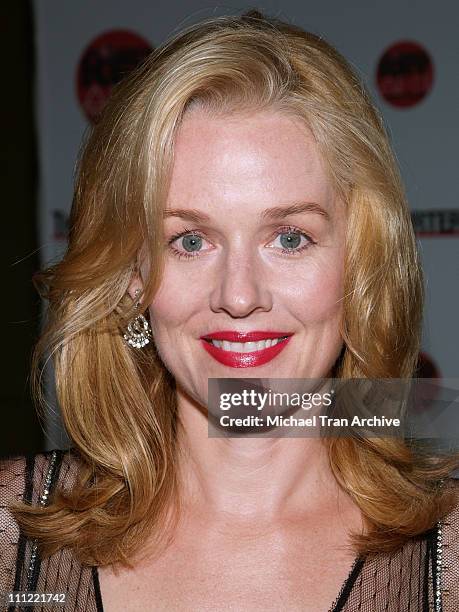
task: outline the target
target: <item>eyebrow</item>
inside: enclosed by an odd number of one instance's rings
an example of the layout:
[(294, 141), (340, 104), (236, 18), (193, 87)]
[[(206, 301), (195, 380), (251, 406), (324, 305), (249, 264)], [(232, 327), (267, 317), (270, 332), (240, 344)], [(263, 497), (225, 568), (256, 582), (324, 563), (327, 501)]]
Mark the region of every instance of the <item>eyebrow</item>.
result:
[[(278, 220), (290, 215), (300, 214), (306, 212), (318, 214), (322, 216), (328, 221), (330, 221), (330, 215), (325, 209), (318, 204), (313, 202), (299, 202), (283, 206), (277, 206), (263, 210), (259, 216), (261, 220)], [(197, 223), (211, 222), (210, 216), (202, 212), (195, 209), (168, 209), (164, 211), (164, 218), (173, 217), (179, 217)]]

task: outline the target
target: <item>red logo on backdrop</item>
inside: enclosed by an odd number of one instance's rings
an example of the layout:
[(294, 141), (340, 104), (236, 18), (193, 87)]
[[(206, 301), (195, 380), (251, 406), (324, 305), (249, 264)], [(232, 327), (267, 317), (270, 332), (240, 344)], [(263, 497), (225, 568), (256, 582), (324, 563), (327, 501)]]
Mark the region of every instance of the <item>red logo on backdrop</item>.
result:
[(431, 356), (423, 351), (419, 353), (415, 376), (418, 378), (441, 378), (441, 374), (437, 365)]
[(412, 211), (411, 216), (416, 234), (421, 237), (455, 237), (459, 236), (459, 209), (431, 209)]
[(152, 50), (151, 44), (135, 33), (125, 30), (114, 30), (105, 33), (92, 40), (83, 53), (77, 69), (77, 93), (80, 104), (86, 116), (91, 122), (95, 122), (103, 109), (114, 85), (141, 63)]
[(442, 379), (442, 376), (436, 363), (430, 355), (423, 351), (419, 353), (415, 374), (415, 378), (421, 379), (418, 383), (416, 390), (417, 392), (416, 409), (418, 413), (429, 411), (434, 405), (435, 400), (439, 399), (440, 395), (440, 387), (430, 382), (422, 379)]
[(390, 46), (384, 53), (379, 62), (377, 69), (377, 86), (383, 98), (392, 105), (401, 108), (411, 107), (419, 103), (429, 92), (433, 86), (434, 71), (432, 59), (428, 53), (420, 44), (410, 41), (403, 41)]

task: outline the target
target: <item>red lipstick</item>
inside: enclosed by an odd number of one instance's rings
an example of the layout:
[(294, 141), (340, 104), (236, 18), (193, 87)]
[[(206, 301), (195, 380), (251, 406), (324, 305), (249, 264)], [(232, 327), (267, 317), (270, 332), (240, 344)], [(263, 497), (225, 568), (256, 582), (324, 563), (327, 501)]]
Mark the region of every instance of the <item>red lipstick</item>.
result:
[[(277, 331), (258, 331), (246, 332), (228, 331), (224, 330), (211, 333), (201, 337), (201, 342), (206, 351), (215, 359), (219, 362), (230, 367), (240, 368), (261, 366), (275, 358), (285, 347), (293, 334), (291, 332)], [(211, 340), (225, 340), (229, 342), (255, 342), (266, 339), (272, 339), (274, 338), (283, 338), (274, 346), (260, 350), (242, 353), (240, 352), (224, 350), (212, 344)]]

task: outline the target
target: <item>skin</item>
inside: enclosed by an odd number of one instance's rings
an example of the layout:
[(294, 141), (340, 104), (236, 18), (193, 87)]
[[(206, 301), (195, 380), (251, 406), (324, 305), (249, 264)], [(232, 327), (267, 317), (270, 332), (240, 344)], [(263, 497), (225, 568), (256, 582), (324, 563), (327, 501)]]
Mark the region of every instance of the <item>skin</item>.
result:
[[(269, 556), (272, 574), (266, 573), (267, 586), (292, 558), (305, 570), (312, 562), (306, 593), (298, 591), (298, 603), (292, 599), (290, 609), (323, 609), (335, 598), (355, 556), (342, 548), (348, 529), (361, 528), (360, 513), (337, 484), (330, 470), (325, 449), (317, 438), (209, 438), (206, 407), (208, 377), (327, 378), (343, 346), (338, 326), (342, 315), (345, 209), (334, 192), (309, 129), (298, 119), (273, 111), (213, 118), (196, 109), (187, 114), (177, 136), (171, 186), (166, 209), (194, 209), (211, 216), (209, 223), (195, 223), (175, 217), (165, 218), (165, 240), (186, 229), (196, 230), (203, 237), (201, 250), (194, 259), (178, 259), (168, 246), (163, 282), (149, 309), (154, 341), (162, 360), (177, 381), (179, 420), (179, 473), (181, 477), (184, 517), (175, 545), (159, 562), (137, 574), (138, 581), (124, 573), (124, 584), (106, 576), (104, 599), (116, 585), (130, 593), (155, 575), (163, 578), (152, 588), (157, 596), (171, 574), (181, 575), (177, 559), (183, 559), (193, 565), (215, 564), (214, 551), (220, 551), (224, 561), (238, 553), (241, 536), (251, 542), (247, 553), (255, 567), (266, 567), (265, 558)], [(200, 335), (223, 329), (246, 331), (273, 329), (294, 332), (289, 345), (273, 360), (261, 366), (237, 369), (217, 363), (201, 346)], [(300, 202), (315, 202), (328, 213), (329, 219), (315, 212), (301, 212), (276, 221), (260, 222), (259, 214), (267, 208)], [(281, 235), (287, 225), (311, 238), (308, 248), (297, 255), (282, 254)], [(188, 583), (181, 600), (174, 599), (176, 610), (203, 603), (204, 592), (195, 593)], [(144, 263), (128, 289), (132, 299), (148, 277), (148, 265)], [(307, 557), (296, 556), (297, 542), (305, 536), (309, 543)], [(186, 252), (182, 238), (171, 245)], [(209, 585), (212, 596), (209, 609), (216, 605), (215, 590)], [(171, 588), (177, 599), (177, 579)], [(164, 600), (171, 604), (168, 594), (161, 591)], [(302, 237), (300, 247), (310, 239)]]
[[(149, 309), (154, 341), (162, 360), (177, 381), (179, 416), (182, 426), (182, 445), (188, 456), (184, 481), (192, 497), (206, 500), (206, 504), (228, 512), (255, 516), (284, 506), (287, 493), (307, 487), (325, 467), (325, 457), (316, 439), (254, 438), (209, 439), (205, 410), (209, 377), (315, 378), (328, 376), (342, 348), (339, 324), (342, 315), (345, 209), (334, 193), (311, 132), (299, 119), (272, 111), (226, 117), (211, 117), (195, 109), (185, 117), (176, 139), (175, 158), (166, 210), (193, 209), (211, 216), (211, 223), (198, 224), (176, 217), (165, 217), (165, 240), (186, 229), (196, 230), (205, 237), (198, 255), (191, 259), (178, 258), (169, 247), (162, 283)], [(288, 346), (273, 360), (261, 366), (237, 369), (216, 362), (201, 346), (200, 336), (219, 329), (243, 330), (272, 329), (294, 332)], [(305, 212), (260, 224), (259, 214), (266, 209), (297, 202), (315, 202), (328, 213), (329, 219), (315, 212)], [(309, 246), (296, 255), (282, 253), (281, 236), (287, 225), (304, 233), (299, 246)], [(263, 497), (259, 497), (259, 474), (247, 475), (247, 466), (264, 470), (269, 476), (269, 492), (264, 486)], [(132, 298), (148, 276), (148, 265), (143, 263), (140, 277), (133, 278), (129, 291)], [(170, 245), (186, 253), (182, 237)], [(285, 478), (285, 465), (289, 467), (289, 479)]]
[[(272, 113), (259, 113), (254, 117), (210, 118), (194, 110), (193, 115), (186, 118), (178, 136), (170, 191), (166, 209), (195, 209), (212, 216), (211, 224), (195, 224), (172, 217), (165, 220), (165, 239), (188, 227), (206, 234), (199, 256), (190, 260), (177, 258), (169, 251), (163, 282), (150, 308), (154, 340), (163, 361), (187, 394), (202, 406), (207, 404), (207, 377), (248, 375), (293, 378), (327, 376), (342, 347), (338, 326), (341, 315), (345, 221), (343, 204), (337, 201), (322, 165), (312, 136), (299, 120)], [(295, 334), (282, 356), (263, 366), (239, 370), (225, 366), (215, 361), (202, 350), (199, 336), (217, 329), (275, 329), (291, 331)], [(265, 209), (301, 201), (317, 202), (331, 215), (330, 221), (315, 213), (308, 212), (261, 224), (257, 216)], [(298, 255), (282, 255), (278, 229), (287, 225), (296, 226), (317, 242)], [(135, 278), (129, 289), (132, 297), (136, 288), (142, 288), (142, 282)], [(186, 253), (180, 238), (173, 243), (176, 249)], [(142, 269), (143, 279), (149, 274), (145, 265)], [(301, 246), (309, 243), (309, 239), (301, 237)]]

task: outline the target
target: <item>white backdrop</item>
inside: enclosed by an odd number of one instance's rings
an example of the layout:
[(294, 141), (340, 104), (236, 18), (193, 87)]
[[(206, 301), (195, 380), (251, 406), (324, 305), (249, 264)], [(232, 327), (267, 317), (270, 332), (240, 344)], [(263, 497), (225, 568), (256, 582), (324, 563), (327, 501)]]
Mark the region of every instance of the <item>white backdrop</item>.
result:
[[(280, 2), (266, 1), (256, 7), (268, 14), (288, 20), (323, 36), (340, 50), (365, 80), (385, 118), (400, 165), (413, 211), (459, 210), (459, 183), (457, 179), (457, 145), (459, 134), (457, 115), (459, 108), (459, 5), (452, 0), (436, 4), (429, 2), (390, 0), (384, 2), (316, 0), (304, 1), (284, 0)], [(75, 84), (77, 67), (83, 51), (93, 39), (110, 30), (126, 29), (135, 32), (156, 47), (176, 29), (212, 15), (241, 12), (255, 5), (228, 1), (223, 4), (185, 0), (174, 2), (131, 0), (127, 2), (109, 0), (66, 2), (59, 0), (35, 0), (37, 67), (37, 114), (41, 179), (40, 240), (43, 263), (57, 259), (65, 246), (65, 218), (70, 208), (75, 159), (87, 121), (78, 101)], [(442, 377), (459, 377), (459, 335), (457, 325), (459, 306), (459, 225), (456, 220), (456, 234), (419, 238), (427, 282), (427, 304), (425, 316), (423, 349), (436, 363)], [(402, 109), (393, 107), (382, 98), (376, 87), (376, 68), (383, 53), (390, 45), (405, 40), (415, 40), (427, 50), (434, 64), (434, 82), (431, 92), (416, 106)], [(49, 420), (47, 446), (53, 447), (59, 444), (59, 428)]]

